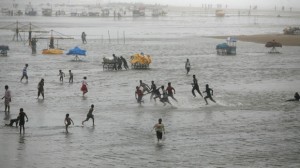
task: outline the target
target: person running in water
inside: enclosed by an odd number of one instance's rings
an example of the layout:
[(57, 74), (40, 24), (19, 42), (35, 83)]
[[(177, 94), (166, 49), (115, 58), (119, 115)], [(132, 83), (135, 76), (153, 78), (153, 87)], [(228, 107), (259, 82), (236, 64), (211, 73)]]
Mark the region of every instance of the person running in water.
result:
[(72, 74), (71, 70), (69, 70), (69, 77), (70, 75), (69, 79), (69, 83), (73, 83), (73, 72)]
[(210, 87), (209, 89), (209, 85), (207, 83), (206, 86), (206, 90), (202, 93), (206, 93), (208, 95), (204, 97), (204, 99), (206, 103), (207, 106), (208, 104), (208, 103), (206, 99), (208, 98), (212, 101), (216, 103), (216, 101), (212, 98), (213, 92), (213, 91)]
[(194, 74), (193, 76), (193, 80), (192, 87), (193, 85), (192, 92), (193, 96), (196, 97), (195, 92), (194, 94), (195, 89), (201, 96), (202, 98), (203, 96), (200, 91), (199, 88), (198, 82)]
[(73, 126), (74, 124), (73, 120), (69, 117), (69, 113), (68, 115), (67, 113), (64, 121), (65, 125), (66, 133), (68, 133), (68, 130), (69, 124), (70, 126), (72, 121)]
[(160, 101), (165, 104), (164, 105), (165, 107), (166, 103), (170, 103), (168, 104), (173, 105), (169, 102), (168, 98), (168, 94), (166, 90), (165, 90), (163, 85), (161, 86), (162, 92), (162, 99), (161, 97)]
[(188, 58), (185, 64), (185, 68), (187, 72), (187, 75), (189, 73), (191, 66)]
[(164, 124), (162, 124), (162, 120), (161, 117), (158, 121), (158, 123), (154, 125), (153, 129), (151, 130), (155, 129), (157, 138), (157, 142), (158, 142), (163, 139), (162, 138), (163, 134), (165, 134)]
[(173, 93), (173, 89), (174, 91), (174, 95), (175, 93), (175, 89), (171, 86), (171, 82), (169, 82), (168, 85), (167, 89), (166, 89), (169, 97), (170, 97), (177, 102), (178, 102), (176, 98), (174, 98)]
[(143, 94), (146, 90), (148, 94), (149, 92), (150, 94), (150, 87), (146, 84), (141, 81), (143, 80), (140, 80), (140, 87), (144, 88), (143, 89)]
[(23, 133), (25, 133), (25, 126), (24, 128), (25, 122), (25, 116), (26, 118), (26, 122), (28, 122), (28, 118), (26, 114), (23, 109), (24, 108), (20, 108), (20, 112), (18, 118), (19, 116), (19, 120), (20, 132), (21, 135), (22, 131), (22, 127), (23, 129)]
[(160, 95), (161, 95), (159, 91), (160, 88), (157, 88), (155, 83), (153, 82), (155, 81), (151, 81), (151, 87), (150, 92), (151, 90), (150, 102), (153, 98), (154, 99), (156, 103), (156, 98), (159, 98), (160, 100)]
[(62, 70), (59, 70), (59, 75), (57, 76), (60, 76), (60, 82), (63, 82), (63, 77), (65, 77), (64, 71), (63, 73)]
[(85, 80), (82, 81), (82, 85), (81, 90), (83, 93), (83, 97), (88, 91), (87, 85), (88, 85), (86, 81), (87, 77), (82, 78)]
[(94, 115), (92, 114), (94, 110), (94, 105), (92, 104), (90, 109), (89, 110), (88, 115), (87, 113), (87, 117), (83, 122), (82, 120), (82, 125), (84, 125), (84, 122), (88, 121), (90, 118), (93, 120), (93, 127), (94, 125)]
[(136, 86), (135, 97), (138, 103), (141, 105), (142, 102), (145, 102), (141, 99), (143, 98), (143, 93), (140, 89), (139, 86)]
[(4, 99), (5, 109), (5, 115), (7, 111), (9, 114), (10, 111), (10, 107), (11, 97), (11, 93), (9, 89), (8, 85), (5, 85), (5, 93), (3, 97), (1, 98)]
[(288, 101), (299, 101), (300, 100), (300, 96), (298, 92), (297, 91), (294, 95), (294, 99), (285, 100)]
[(22, 76), (20, 80), (21, 83), (23, 79), (25, 77), (26, 78), (26, 82), (28, 82), (28, 77), (27, 72), (28, 64), (25, 64), (25, 67), (23, 68), (23, 72)]
[(41, 93), (44, 100), (44, 79), (42, 78), (38, 85), (38, 95), (37, 100), (39, 97)]

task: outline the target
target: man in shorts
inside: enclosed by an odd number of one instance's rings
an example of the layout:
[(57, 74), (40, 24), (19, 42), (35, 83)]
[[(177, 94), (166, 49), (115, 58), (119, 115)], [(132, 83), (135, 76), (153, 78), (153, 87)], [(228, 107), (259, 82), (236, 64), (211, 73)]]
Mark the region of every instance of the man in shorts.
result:
[(90, 109), (87, 115), (87, 116), (86, 120), (82, 121), (82, 125), (84, 125), (84, 122), (88, 121), (90, 118), (93, 120), (93, 127), (94, 125), (94, 115), (92, 114), (94, 110), (94, 105), (92, 104)]
[(25, 76), (27, 83), (28, 81), (28, 77), (27, 72), (28, 64), (25, 64), (25, 67), (23, 69), (23, 74), (20, 80), (21, 83), (23, 79)]

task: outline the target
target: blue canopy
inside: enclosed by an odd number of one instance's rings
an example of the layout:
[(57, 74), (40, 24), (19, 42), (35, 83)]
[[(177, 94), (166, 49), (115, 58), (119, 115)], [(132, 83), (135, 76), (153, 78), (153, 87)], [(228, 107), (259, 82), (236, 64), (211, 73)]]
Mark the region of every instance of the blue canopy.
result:
[(216, 49), (225, 49), (229, 48), (229, 45), (226, 43), (221, 43), (223, 44), (218, 44), (216, 47)]
[(70, 51), (66, 54), (69, 55), (77, 55), (86, 56), (86, 50), (83, 50), (78, 47), (75, 47), (75, 48), (68, 50)]

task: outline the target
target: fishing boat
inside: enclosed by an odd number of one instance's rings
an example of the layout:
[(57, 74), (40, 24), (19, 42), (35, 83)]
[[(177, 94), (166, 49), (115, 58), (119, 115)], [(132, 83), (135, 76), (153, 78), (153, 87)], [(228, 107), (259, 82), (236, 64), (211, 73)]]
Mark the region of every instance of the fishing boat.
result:
[(42, 15), (45, 16), (52, 16), (52, 9), (50, 8), (43, 8), (42, 11)]
[(224, 10), (220, 9), (218, 9), (215, 11), (215, 15), (218, 17), (224, 17), (225, 15), (225, 14)]

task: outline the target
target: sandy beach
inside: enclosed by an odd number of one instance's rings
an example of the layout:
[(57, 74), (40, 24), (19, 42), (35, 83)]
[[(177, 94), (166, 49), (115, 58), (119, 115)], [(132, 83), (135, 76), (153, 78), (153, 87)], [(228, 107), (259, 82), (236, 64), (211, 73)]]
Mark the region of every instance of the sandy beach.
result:
[[(265, 44), (266, 42), (274, 40), (278, 42), (282, 43), (283, 46), (300, 46), (300, 35), (293, 35), (275, 34), (258, 34), (256, 35), (234, 35), (235, 38), (236, 36), (238, 40), (241, 41), (251, 42)], [(221, 39), (225, 39), (230, 36), (211, 36), (214, 38)]]

